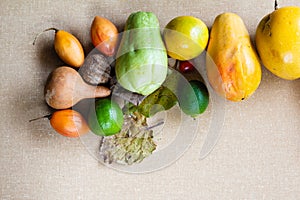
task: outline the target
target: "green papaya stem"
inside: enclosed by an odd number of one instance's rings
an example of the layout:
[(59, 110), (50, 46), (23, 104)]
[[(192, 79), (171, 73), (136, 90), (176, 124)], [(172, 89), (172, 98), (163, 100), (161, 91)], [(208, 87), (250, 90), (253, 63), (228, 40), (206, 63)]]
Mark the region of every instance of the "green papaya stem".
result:
[(275, 0), (275, 4), (274, 9), (277, 10), (278, 8), (278, 4), (277, 0)]
[(50, 114), (40, 117), (29, 120), (29, 122), (35, 121), (40, 119), (47, 118), (50, 120), (52, 116), (52, 114)]
[(54, 27), (50, 28), (44, 30), (36, 35), (35, 39), (34, 37), (33, 45), (35, 45), (36, 41), (39, 36), (45, 32), (49, 31), (54, 30), (56, 34), (59, 30), (56, 28), (52, 28)]

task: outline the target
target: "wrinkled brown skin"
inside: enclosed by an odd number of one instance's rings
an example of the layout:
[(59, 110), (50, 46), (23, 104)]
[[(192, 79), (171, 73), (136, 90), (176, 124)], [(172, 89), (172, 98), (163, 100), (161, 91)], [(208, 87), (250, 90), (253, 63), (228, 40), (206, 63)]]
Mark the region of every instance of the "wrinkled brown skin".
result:
[(48, 105), (55, 109), (66, 109), (71, 107), (83, 99), (88, 98), (106, 97), (110, 95), (111, 91), (107, 88), (102, 86), (94, 86), (86, 84), (81, 77), (77, 71), (69, 67), (64, 66), (56, 69), (49, 75), (45, 88), (44, 92), (46, 101)]
[(261, 79), (261, 68), (259, 60), (254, 48), (252, 46), (248, 32), (242, 20), (238, 15), (231, 13), (224, 13), (218, 16), (217, 16), (212, 27), (207, 53), (207, 72), (210, 84), (217, 93), (229, 100), (234, 101), (239, 101), (248, 98), (259, 86)]
[(56, 30), (54, 45), (55, 50), (59, 57), (68, 65), (79, 68), (84, 62), (84, 52), (83, 48), (81, 44), (77, 38), (71, 34), (65, 31), (61, 30)]
[(51, 116), (50, 123), (53, 129), (58, 133), (66, 137), (70, 137), (75, 138), (87, 133), (90, 130), (85, 120), (80, 113), (74, 110), (68, 109), (64, 110), (55, 111)]
[(99, 53), (96, 54), (88, 55), (85, 60), (79, 71), (79, 72), (81, 76), (88, 84), (95, 85), (107, 83), (111, 77), (110, 75), (111, 69), (111, 67), (107, 58), (103, 55)]
[(96, 16), (93, 21), (91, 27), (91, 39), (94, 46), (102, 53), (107, 56), (112, 56), (116, 53), (118, 42), (118, 31), (116, 27), (112, 22), (107, 19), (102, 17)]

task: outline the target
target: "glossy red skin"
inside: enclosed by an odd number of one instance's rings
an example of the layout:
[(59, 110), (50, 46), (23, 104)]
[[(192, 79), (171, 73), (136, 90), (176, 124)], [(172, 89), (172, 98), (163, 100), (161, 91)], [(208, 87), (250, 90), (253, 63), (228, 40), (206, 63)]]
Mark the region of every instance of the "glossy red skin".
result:
[(180, 61), (179, 66), (179, 71), (183, 73), (190, 72), (194, 70), (195, 69), (194, 65), (192, 61)]

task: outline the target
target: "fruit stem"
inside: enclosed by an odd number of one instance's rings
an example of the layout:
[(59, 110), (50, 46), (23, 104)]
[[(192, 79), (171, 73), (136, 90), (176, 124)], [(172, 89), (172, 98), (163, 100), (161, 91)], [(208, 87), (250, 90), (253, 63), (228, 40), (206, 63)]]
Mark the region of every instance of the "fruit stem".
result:
[(50, 114), (40, 117), (29, 120), (29, 122), (35, 121), (40, 119), (47, 118), (50, 120), (52, 116), (52, 114)]
[(177, 67), (179, 62), (180, 61), (176, 59), (176, 61), (173, 67), (175, 70)]
[(56, 34), (59, 30), (56, 28), (49, 28), (47, 29), (46, 29), (36, 35), (35, 39), (34, 37), (33, 45), (35, 45), (36, 41), (39, 36), (45, 32), (52, 30), (54, 30)]
[(168, 68), (169, 67), (173, 69), (176, 69), (177, 66), (179, 61), (176, 59), (175, 62), (176, 63), (172, 66), (168, 64)]
[(275, 0), (275, 4), (274, 9), (277, 10), (278, 8), (278, 4), (277, 0)]
[(156, 127), (160, 126), (164, 124), (164, 121), (161, 121), (153, 125), (146, 128), (144, 129), (146, 130), (150, 130)]

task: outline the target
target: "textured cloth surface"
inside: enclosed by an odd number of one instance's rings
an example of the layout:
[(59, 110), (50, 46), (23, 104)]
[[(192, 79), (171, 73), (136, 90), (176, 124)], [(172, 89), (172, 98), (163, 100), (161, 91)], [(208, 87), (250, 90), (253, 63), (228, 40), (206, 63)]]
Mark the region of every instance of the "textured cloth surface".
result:
[[(141, 10), (154, 12), (159, 19), (162, 28), (173, 18), (180, 15), (192, 15), (201, 19), (210, 27), (215, 17), (222, 12), (234, 12), (241, 16), (253, 38), (257, 24), (262, 17), (273, 10), (273, 2), (257, 0), (242, 1), (236, 0), (192, 0), (182, 1), (178, 0), (168, 1), (155, 0), (147, 1), (111, 0), (88, 0), (84, 1), (74, 0), (41, 0), (0, 0), (0, 42), (1, 46), (0, 61), (1, 65), (0, 82), (0, 200), (13, 199), (33, 200), (44, 199), (120, 199), (124, 200), (141, 199), (300, 199), (300, 80), (286, 81), (274, 76), (264, 68), (261, 85), (252, 97), (246, 101), (238, 103), (226, 103), (224, 122), (221, 132), (221, 137), (211, 154), (203, 160), (199, 160), (199, 153), (205, 137), (201, 133), (201, 126), (199, 133), (190, 147), (183, 156), (171, 165), (153, 173), (141, 174), (133, 174), (118, 172), (99, 163), (86, 149), (80, 139), (71, 139), (60, 136), (51, 129), (47, 119), (28, 124), (29, 119), (48, 114), (49, 110), (44, 102), (43, 89), (48, 74), (57, 67), (63, 64), (58, 58), (53, 48), (54, 32), (48, 32), (40, 36), (35, 46), (32, 45), (33, 39), (38, 32), (50, 27), (56, 27), (73, 33), (82, 43), (86, 53), (92, 49), (89, 33), (91, 23), (95, 15), (106, 17), (116, 24), (119, 30), (123, 29), (126, 20), (130, 13)], [(281, 0), (279, 6), (294, 5), (300, 6), (300, 0)]]

